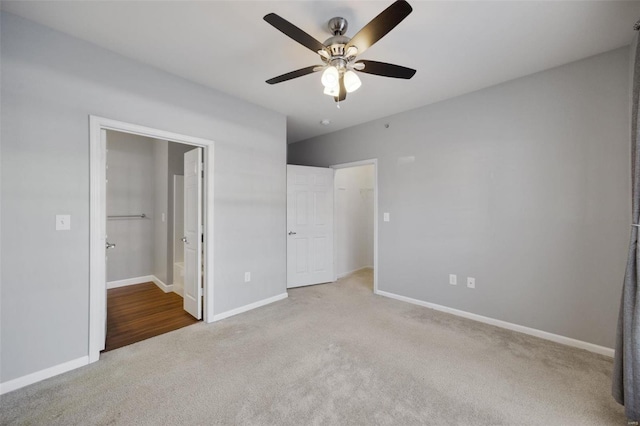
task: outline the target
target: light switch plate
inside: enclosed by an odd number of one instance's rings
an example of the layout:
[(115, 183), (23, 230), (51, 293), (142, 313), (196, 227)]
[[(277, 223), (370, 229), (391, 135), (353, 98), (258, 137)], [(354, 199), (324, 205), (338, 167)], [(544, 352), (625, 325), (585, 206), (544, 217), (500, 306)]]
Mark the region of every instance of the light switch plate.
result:
[(56, 230), (70, 230), (70, 215), (56, 215)]
[(390, 220), (390, 214), (388, 212), (384, 212), (383, 215), (383, 221), (385, 222), (389, 222)]

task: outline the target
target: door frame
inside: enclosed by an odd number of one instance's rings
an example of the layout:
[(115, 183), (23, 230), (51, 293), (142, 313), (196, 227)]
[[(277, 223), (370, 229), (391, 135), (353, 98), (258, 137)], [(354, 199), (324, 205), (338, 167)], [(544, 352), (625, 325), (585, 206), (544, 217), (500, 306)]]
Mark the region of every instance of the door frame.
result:
[(203, 190), (204, 222), (203, 262), (205, 267), (204, 276), (203, 307), (203, 321), (209, 323), (214, 321), (214, 264), (213, 260), (214, 188), (214, 141), (166, 131), (92, 115), (89, 115), (90, 190), (90, 239), (89, 254), (90, 258), (89, 277), (89, 363), (98, 361), (104, 342), (102, 341), (104, 324), (101, 317), (102, 306), (105, 306), (106, 286), (105, 236), (106, 232), (106, 146), (102, 143), (101, 134), (103, 130), (110, 130), (190, 145), (203, 148), (204, 174)]
[(379, 226), (378, 219), (378, 160), (375, 158), (358, 161), (333, 165), (329, 167), (334, 169), (334, 281), (338, 280), (337, 273), (337, 258), (338, 252), (337, 248), (338, 234), (337, 219), (337, 191), (335, 187), (335, 176), (336, 170), (341, 169), (350, 168), (369, 165), (373, 165), (374, 181), (374, 238), (373, 236), (374, 249), (373, 254), (374, 284), (373, 294), (378, 294), (378, 278), (379, 274), (378, 255), (378, 230)]

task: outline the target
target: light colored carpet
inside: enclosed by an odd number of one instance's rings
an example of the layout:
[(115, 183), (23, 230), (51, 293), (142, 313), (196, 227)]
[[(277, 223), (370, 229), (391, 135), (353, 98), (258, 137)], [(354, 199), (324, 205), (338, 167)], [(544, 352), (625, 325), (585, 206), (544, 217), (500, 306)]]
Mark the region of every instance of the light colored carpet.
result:
[(363, 271), (335, 283), (291, 290), (288, 299), (214, 324), (198, 324), (101, 355), (101, 361), (1, 397), (2, 424), (124, 424), (131, 425), (198, 424), (300, 425), (313, 424), (371, 424), (578, 425), (626, 425), (623, 410), (610, 397), (610, 358), (371, 294), (371, 271)]

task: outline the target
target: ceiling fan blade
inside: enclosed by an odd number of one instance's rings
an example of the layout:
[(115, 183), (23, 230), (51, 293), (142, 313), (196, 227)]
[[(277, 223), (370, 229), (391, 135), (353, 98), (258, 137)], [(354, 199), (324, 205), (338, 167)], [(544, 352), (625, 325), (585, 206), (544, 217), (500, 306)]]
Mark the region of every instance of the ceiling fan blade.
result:
[(299, 28), (289, 22), (275, 13), (266, 14), (263, 19), (277, 29), (289, 37), (316, 53), (320, 50), (324, 50), (325, 46), (320, 42)]
[(411, 13), (413, 9), (405, 0), (398, 0), (391, 5), (372, 20), (355, 35), (346, 45), (345, 50), (352, 46), (356, 47), (359, 55), (383, 37), (389, 32)]
[(363, 64), (365, 68), (358, 70), (359, 72), (382, 76), (395, 78), (408, 79), (412, 78), (416, 71), (417, 70), (397, 65), (382, 62), (365, 60), (361, 60), (355, 64)]
[(265, 82), (271, 84), (275, 84), (303, 76), (314, 72), (319, 71), (318, 66), (314, 65), (293, 71), (270, 79)]
[(346, 98), (347, 92), (344, 83), (343, 77), (341, 76), (339, 80), (339, 95), (334, 97), (335, 102), (340, 102), (345, 100)]

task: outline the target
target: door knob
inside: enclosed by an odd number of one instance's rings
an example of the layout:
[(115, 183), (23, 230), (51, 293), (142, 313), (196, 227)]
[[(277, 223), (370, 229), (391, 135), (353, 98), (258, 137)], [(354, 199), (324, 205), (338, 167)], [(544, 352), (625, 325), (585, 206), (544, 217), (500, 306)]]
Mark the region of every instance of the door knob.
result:
[(186, 237), (182, 237), (181, 240), (183, 242), (186, 244), (188, 244), (187, 238)]
[(289, 231), (288, 234), (289, 235), (296, 235), (297, 233), (293, 231)]
[(116, 247), (116, 244), (114, 243), (109, 243), (107, 240), (106, 245), (106, 249), (111, 249)]

